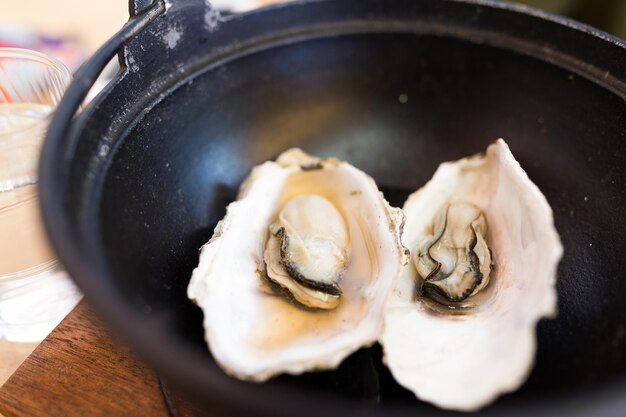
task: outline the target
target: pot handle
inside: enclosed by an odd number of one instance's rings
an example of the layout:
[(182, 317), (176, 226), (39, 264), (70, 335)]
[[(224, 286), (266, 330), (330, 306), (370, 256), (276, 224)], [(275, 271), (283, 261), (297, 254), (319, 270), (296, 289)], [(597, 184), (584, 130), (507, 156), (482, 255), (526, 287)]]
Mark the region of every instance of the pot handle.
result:
[(154, 3), (164, 3), (164, 0), (129, 0), (129, 14), (131, 18), (133, 18), (147, 11), (150, 7), (154, 6)]
[(165, 4), (163, 0), (131, 0), (129, 9), (131, 16), (128, 22), (114, 35), (101, 46), (88, 61), (79, 68), (65, 93), (54, 114), (47, 131), (45, 139), (44, 146), (62, 141), (69, 131), (74, 116), (98, 77), (111, 59), (132, 39), (161, 14), (165, 11)]

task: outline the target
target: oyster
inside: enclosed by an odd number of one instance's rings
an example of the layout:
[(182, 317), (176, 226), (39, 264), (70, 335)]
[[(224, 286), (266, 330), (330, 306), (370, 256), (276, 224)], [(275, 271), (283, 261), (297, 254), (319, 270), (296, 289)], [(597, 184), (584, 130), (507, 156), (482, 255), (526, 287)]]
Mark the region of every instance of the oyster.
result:
[(499, 394), (516, 390), (525, 380), (531, 368), (536, 346), (535, 330), (538, 319), (556, 315), (555, 281), (558, 262), (562, 255), (562, 247), (553, 223), (552, 211), (545, 198), (513, 157), (506, 143), (501, 139), (488, 148), (486, 154), (442, 164), (429, 182), (409, 197), (404, 206), (406, 221), (402, 242), (412, 253), (412, 260), (400, 275), (385, 312), (385, 329), (381, 337), (385, 362), (398, 382), (420, 398), (443, 408), (468, 411), (475, 410), (494, 400)]
[(280, 373), (298, 374), (309, 370), (334, 368), (350, 353), (377, 340), (382, 330), (385, 305), (394, 283), (408, 259), (399, 237), (404, 215), (401, 210), (390, 207), (370, 177), (347, 163), (335, 159), (319, 160), (295, 148), (280, 155), (276, 162), (267, 162), (254, 168), (241, 187), (237, 201), (228, 206), (226, 215), (218, 224), (211, 239), (201, 250), (199, 266), (194, 270), (188, 289), (188, 296), (200, 306), (204, 313), (205, 338), (214, 357), (226, 372), (241, 379), (261, 381)]
[(474, 204), (457, 202), (443, 207), (433, 223), (434, 234), (427, 237), (415, 249), (413, 259), (415, 267), (422, 280), (421, 292), (433, 299), (443, 299), (442, 303), (453, 302), (459, 302), (479, 292), (488, 284), (492, 267), (492, 256), (485, 240), (487, 229), (486, 221), (483, 212)]
[(330, 201), (319, 195), (310, 195), (304, 194), (289, 200), (280, 211), (275, 222), (269, 226), (270, 233), (264, 254), (267, 277), (288, 290), (297, 301), (309, 307), (331, 309), (338, 305), (342, 292), (338, 282), (348, 263), (347, 251), (349, 242), (347, 227), (343, 217)]

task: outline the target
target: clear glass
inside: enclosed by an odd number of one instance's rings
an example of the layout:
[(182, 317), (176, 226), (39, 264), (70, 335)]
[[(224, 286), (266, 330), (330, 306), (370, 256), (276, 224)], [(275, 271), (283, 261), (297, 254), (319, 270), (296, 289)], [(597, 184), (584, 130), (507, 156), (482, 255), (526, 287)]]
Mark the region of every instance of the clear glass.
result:
[(56, 260), (50, 248), (42, 225), (38, 200), (37, 167), (41, 146), (50, 117), (71, 79), (71, 75), (66, 67), (55, 59), (34, 51), (14, 48), (0, 48), (0, 338), (18, 342), (33, 342), (42, 340), (73, 307), (80, 298), (80, 294)]

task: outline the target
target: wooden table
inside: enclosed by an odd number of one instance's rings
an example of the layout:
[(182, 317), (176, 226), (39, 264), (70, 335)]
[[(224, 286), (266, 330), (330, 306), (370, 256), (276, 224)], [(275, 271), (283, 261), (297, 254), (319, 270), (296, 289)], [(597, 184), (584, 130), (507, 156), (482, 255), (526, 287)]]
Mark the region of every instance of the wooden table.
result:
[(164, 387), (154, 371), (145, 365), (126, 347), (116, 339), (92, 312), (83, 300), (68, 316), (34, 351), (0, 389), (0, 413), (6, 417), (91, 416), (114, 416), (159, 417), (176, 416), (185, 417), (211, 416), (210, 411), (194, 408), (179, 395)]

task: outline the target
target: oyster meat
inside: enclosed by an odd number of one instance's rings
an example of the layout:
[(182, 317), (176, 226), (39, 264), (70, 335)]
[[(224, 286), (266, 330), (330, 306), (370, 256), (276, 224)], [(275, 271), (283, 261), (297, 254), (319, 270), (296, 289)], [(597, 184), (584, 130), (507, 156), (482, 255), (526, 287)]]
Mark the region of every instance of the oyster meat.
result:
[(434, 300), (441, 300), (443, 304), (463, 301), (469, 297), (478, 293), (488, 284), (492, 267), (492, 254), (485, 241), (487, 229), (485, 217), (482, 211), (475, 205), (468, 203), (446, 204), (435, 218), (433, 225), (434, 234), (427, 237), (414, 250), (413, 262), (421, 280), (421, 292)]
[(262, 381), (280, 373), (298, 374), (310, 370), (334, 368), (348, 355), (361, 347), (376, 342), (382, 331), (385, 304), (396, 280), (408, 258), (400, 241), (403, 212), (389, 206), (371, 178), (349, 164), (335, 159), (320, 160), (293, 148), (280, 155), (276, 162), (267, 162), (254, 168), (241, 187), (237, 201), (228, 206), (226, 215), (218, 224), (211, 239), (201, 250), (199, 265), (194, 271), (188, 289), (188, 296), (201, 307), (204, 313), (205, 338), (215, 359), (226, 372), (241, 379)]
[(515, 390), (524, 382), (532, 366), (536, 345), (535, 327), (539, 319), (556, 315), (555, 281), (558, 263), (562, 255), (562, 247), (554, 225), (552, 211), (543, 195), (514, 158), (505, 142), (501, 139), (488, 148), (486, 154), (442, 164), (429, 182), (409, 197), (403, 208), (406, 218), (402, 242), (412, 252), (411, 260), (400, 275), (385, 311), (385, 328), (380, 340), (384, 348), (384, 360), (398, 383), (410, 390), (419, 398), (443, 408), (468, 411), (475, 410), (487, 404), (503, 393)]
[(349, 246), (348, 230), (342, 216), (332, 203), (320, 195), (306, 194), (295, 197), (287, 202), (280, 211), (275, 222), (269, 226), (270, 233), (264, 254), (267, 277), (288, 290), (295, 299), (307, 307), (330, 309), (337, 307), (342, 293), (339, 283), (340, 278), (348, 263), (347, 250)]

